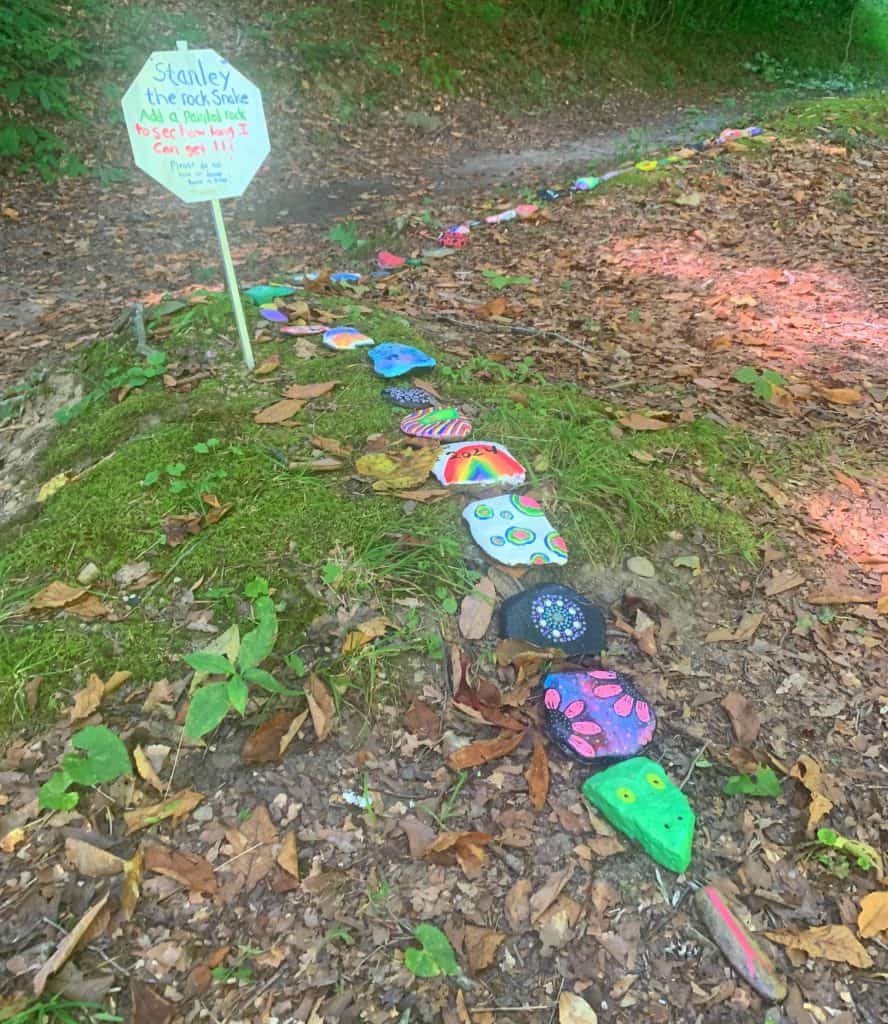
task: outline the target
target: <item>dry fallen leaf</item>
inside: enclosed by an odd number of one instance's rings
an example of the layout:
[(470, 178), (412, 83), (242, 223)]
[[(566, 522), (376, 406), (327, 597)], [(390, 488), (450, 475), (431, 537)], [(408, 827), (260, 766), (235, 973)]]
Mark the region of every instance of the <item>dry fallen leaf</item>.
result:
[(10, 830), (0, 841), (0, 851), (9, 854), (13, 853), (18, 846), (24, 841), (26, 834), (25, 829), (18, 827)]
[(427, 447), (415, 448), (405, 448), (392, 452), (381, 452), (364, 455), (356, 460), (355, 467), (359, 475), (373, 480), (372, 488), (376, 491), (399, 491), (418, 486), (426, 480), (439, 454), (439, 448), (436, 444)]
[(132, 1007), (132, 1013), (131, 1024), (169, 1024), (175, 1014), (180, 1009), (177, 1004), (166, 999), (156, 992), (153, 987), (142, 981), (131, 977), (130, 982), (130, 988)]
[(861, 592), (850, 587), (838, 586), (829, 586), (807, 595), (805, 599), (809, 604), (820, 605), (878, 603), (880, 594)]
[(866, 969), (874, 965), (872, 959), (848, 926), (831, 924), (802, 930), (787, 928), (763, 933), (770, 939), (791, 949), (800, 950), (811, 956)]
[(69, 712), (69, 719), (71, 723), (75, 723), (88, 717), (99, 708), (104, 692), (104, 683), (96, 673), (90, 673), (86, 686), (75, 694), (74, 703)]
[(806, 582), (805, 576), (793, 570), (785, 570), (778, 572), (774, 572), (771, 579), (765, 586), (764, 591), (767, 596), (776, 596), (780, 594), (796, 588)]
[(440, 715), (429, 705), (419, 698), (414, 698), (404, 715), (403, 722), (405, 728), (411, 733), (421, 739), (436, 741), (440, 736), (442, 727)]
[(257, 412), (254, 417), (254, 421), (258, 424), (283, 424), (297, 414), (303, 408), (305, 401), (289, 398), (277, 402)]
[(827, 388), (816, 385), (818, 393), (828, 401), (833, 404), (846, 405), (852, 405), (861, 403), (864, 399), (862, 393), (855, 388), (846, 387), (842, 388)]
[(507, 922), (514, 933), (525, 930), (530, 925), (530, 903), (531, 883), (529, 879), (521, 878), (513, 884), (506, 896), (504, 906)]
[(865, 489), (857, 479), (835, 468), (832, 471), (836, 480), (855, 496), (860, 497), (865, 494)]
[(308, 715), (308, 709), (298, 714), (285, 711), (278, 712), (263, 722), (245, 741), (241, 751), (241, 760), (246, 764), (256, 764), (273, 763), (280, 760), (304, 723)]
[(562, 991), (559, 997), (559, 1024), (598, 1024), (598, 1016), (589, 1004), (580, 996), (568, 991)]
[(110, 895), (107, 894), (87, 911), (80, 920), (62, 941), (56, 950), (35, 975), (33, 981), (33, 989), (36, 996), (41, 995), (50, 977), (62, 968), (75, 951), (82, 939), (105, 906)]
[(277, 857), (277, 863), (281, 868), (298, 881), (300, 880), (300, 870), (298, 860), (298, 851), (296, 833), (292, 831), (286, 834)]
[(738, 744), (742, 747), (749, 748), (753, 746), (757, 738), (761, 723), (760, 718), (753, 703), (741, 694), (732, 691), (720, 702), (730, 718), (733, 731)]
[(350, 455), (352, 450), (349, 446), (343, 444), (338, 439), (320, 436), (315, 436), (310, 439), (310, 444), (316, 449), (327, 453), (334, 456), (344, 457)]
[(530, 901), (531, 921), (535, 922), (555, 901), (574, 874), (574, 865), (569, 865), (561, 871), (551, 874), (547, 880), (533, 895)]
[(620, 417), (618, 421), (622, 426), (635, 431), (657, 431), (671, 428), (673, 424), (638, 413), (633, 412)]
[(138, 775), (158, 792), (163, 794), (165, 787), (163, 783), (158, 776), (153, 766), (141, 746), (137, 746), (133, 752), (133, 759)]
[(475, 315), (482, 319), (489, 319), (493, 317), (503, 316), (505, 314), (507, 307), (506, 299), (502, 296), (497, 296), (481, 306), (476, 307), (473, 311)]
[(531, 802), (536, 811), (541, 811), (545, 805), (549, 788), (549, 764), (544, 744), (538, 735), (534, 737), (534, 748), (530, 763), (525, 774)]
[(213, 869), (207, 860), (201, 856), (190, 852), (174, 850), (161, 844), (150, 844), (144, 848), (144, 870), (169, 877), (188, 887), (193, 892), (201, 892), (213, 895), (219, 890)]
[(809, 832), (825, 816), (830, 812), (835, 802), (827, 792), (828, 790), (832, 796), (836, 796), (831, 779), (823, 773), (821, 768), (817, 761), (806, 755), (802, 755), (790, 771), (790, 775), (802, 782), (811, 795), (808, 826)]
[(751, 639), (764, 619), (764, 613), (745, 613), (736, 629), (720, 628), (709, 632), (705, 638), (705, 643), (724, 642), (744, 642)]
[(458, 749), (449, 755), (447, 763), (451, 770), (458, 771), (479, 766), (507, 755), (516, 749), (524, 739), (524, 731), (516, 733), (506, 732), (493, 739), (476, 741)]
[(494, 963), (499, 947), (506, 938), (505, 934), (490, 929), (466, 924), (464, 938), (464, 946), (470, 967), (476, 973), (489, 967)]
[(73, 837), (68, 837), (65, 842), (65, 857), (76, 869), (81, 874), (91, 878), (105, 877), (111, 877), (124, 872), (126, 861), (119, 857), (99, 847)]
[(433, 829), (415, 817), (407, 816), (400, 821), (400, 826), (407, 836), (410, 855), (413, 859), (418, 860), (422, 859), (426, 851), (436, 839), (436, 835)]
[(141, 848), (139, 848), (131, 859), (125, 862), (124, 869), (124, 879), (121, 891), (120, 905), (126, 921), (131, 920), (140, 896), (144, 865), (144, 860)]
[(333, 390), (341, 381), (335, 380), (301, 385), (295, 384), (288, 387), (284, 392), (285, 397), (294, 399), (298, 399), (307, 401), (321, 396)]
[(254, 369), (254, 374), (258, 376), (262, 376), (270, 374), (277, 370), (280, 366), (280, 355), (277, 353), (273, 353)]
[(238, 828), (227, 830), (226, 835), (235, 851), (230, 863), (219, 867), (235, 875), (234, 889), (238, 892), (250, 893), (272, 870), (276, 862), (276, 851), (277, 831), (265, 806), (260, 803)]
[(155, 824), (170, 817), (175, 828), (189, 813), (203, 801), (204, 795), (189, 789), (185, 789), (163, 801), (152, 805), (140, 807), (124, 814), (127, 835)]
[(859, 933), (862, 938), (872, 938), (883, 932), (888, 932), (888, 891), (883, 890), (870, 893), (863, 897), (857, 923)]
[(88, 592), (83, 588), (71, 587), (60, 581), (53, 581), (32, 597), (28, 604), (28, 608), (32, 610), (58, 609), (63, 608), (82, 598)]
[(314, 728), (318, 742), (326, 740), (333, 728), (335, 717), (335, 706), (329, 691), (320, 678), (311, 673), (305, 688), (305, 692)]
[(486, 577), (481, 579), (471, 592), (464, 598), (461, 604), (459, 620), (459, 629), (464, 638), (471, 640), (480, 640), (485, 636), (491, 620), (496, 603), (496, 593), (493, 581)]
[(492, 840), (491, 834), (478, 832), (443, 832), (424, 850), (423, 857), (432, 860), (436, 863), (448, 865), (457, 862), (468, 879), (474, 879), (480, 876), (485, 857), (484, 847)]
[(396, 628), (396, 624), (384, 616), (378, 616), (361, 623), (356, 629), (347, 635), (343, 644), (343, 654), (348, 654), (368, 644), (374, 640), (384, 635), (387, 630)]

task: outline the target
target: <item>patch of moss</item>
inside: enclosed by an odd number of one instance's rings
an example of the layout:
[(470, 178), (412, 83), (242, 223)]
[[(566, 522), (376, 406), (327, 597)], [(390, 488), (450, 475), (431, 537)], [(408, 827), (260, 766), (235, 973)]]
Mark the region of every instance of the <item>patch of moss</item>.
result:
[(768, 126), (779, 134), (792, 135), (817, 135), (823, 137), (821, 129), (825, 128), (836, 141), (853, 143), (857, 138), (888, 138), (888, 92), (865, 96), (833, 97), (792, 105), (784, 111), (781, 117)]

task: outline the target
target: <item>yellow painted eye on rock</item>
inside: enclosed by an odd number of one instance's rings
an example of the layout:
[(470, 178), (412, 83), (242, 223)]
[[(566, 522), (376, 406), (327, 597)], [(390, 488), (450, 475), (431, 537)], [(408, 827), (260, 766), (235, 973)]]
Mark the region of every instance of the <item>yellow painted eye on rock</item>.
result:
[(646, 774), (646, 780), (654, 789), (661, 790), (665, 789), (665, 783), (663, 779), (652, 771)]
[(625, 787), (621, 787), (616, 790), (617, 797), (622, 801), (626, 803), (633, 803), (636, 801), (636, 797), (633, 791)]

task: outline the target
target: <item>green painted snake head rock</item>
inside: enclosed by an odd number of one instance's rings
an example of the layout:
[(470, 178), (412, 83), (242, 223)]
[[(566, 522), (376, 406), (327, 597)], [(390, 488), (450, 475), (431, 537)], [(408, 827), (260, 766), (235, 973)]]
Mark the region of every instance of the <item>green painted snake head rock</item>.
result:
[(590, 777), (582, 786), (582, 792), (591, 803), (603, 813), (610, 823), (632, 838), (636, 839), (654, 860), (673, 871), (680, 873), (685, 871), (690, 863), (695, 820), (694, 813), (685, 795), (669, 779), (659, 764), (647, 758), (637, 757), (616, 764)]

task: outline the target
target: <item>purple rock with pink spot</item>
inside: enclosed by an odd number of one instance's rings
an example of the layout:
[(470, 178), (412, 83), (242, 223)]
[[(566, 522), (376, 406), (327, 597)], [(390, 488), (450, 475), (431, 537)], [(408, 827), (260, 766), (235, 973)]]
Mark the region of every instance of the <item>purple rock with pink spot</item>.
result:
[(604, 764), (638, 755), (653, 737), (656, 726), (656, 716), (653, 709), (641, 696), (627, 676), (615, 672), (598, 670), (551, 673), (544, 680), (544, 704), (548, 731), (555, 745), (568, 756), (585, 764)]

